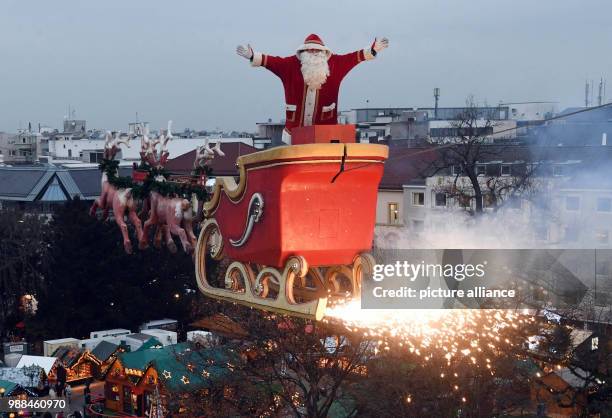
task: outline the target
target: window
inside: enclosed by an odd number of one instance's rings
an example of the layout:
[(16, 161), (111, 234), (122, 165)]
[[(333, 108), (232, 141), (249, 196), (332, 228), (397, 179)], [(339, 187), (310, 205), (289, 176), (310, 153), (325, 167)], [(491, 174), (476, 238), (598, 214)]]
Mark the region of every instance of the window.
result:
[(453, 165), (451, 171), (451, 173), (453, 176), (462, 175), (463, 173), (462, 167), (459, 165)]
[(507, 164), (503, 164), (501, 168), (501, 175), (503, 176), (507, 176), (511, 175), (511, 166)]
[(598, 337), (593, 337), (591, 340), (591, 350), (594, 351), (598, 349), (599, 345)]
[(419, 233), (423, 232), (424, 228), (424, 221), (420, 220), (412, 220), (412, 228), (415, 232)]
[(457, 201), (459, 205), (463, 208), (467, 208), (471, 206), (471, 199), (469, 196), (463, 195), (461, 195), (457, 197)]
[(436, 128), (430, 128), (430, 136), (436, 138), (468, 137), (475, 137), (489, 135), (493, 134), (493, 129), (492, 125), (487, 127), (458, 127)]
[(553, 165), (553, 176), (563, 176), (565, 172), (564, 166), (559, 165), (555, 165), (554, 167)]
[(485, 175), (486, 173), (486, 166), (484, 165), (477, 165), (476, 168), (476, 174), (479, 175)]
[(69, 149), (68, 152), (68, 156), (69, 158), (72, 157), (72, 150)]
[(498, 163), (488, 163), (486, 167), (486, 175), (490, 176), (494, 176), (496, 177), (501, 175), (501, 169), (502, 165)]
[(389, 203), (388, 206), (388, 223), (391, 224), (398, 224), (399, 222), (399, 204), (397, 203)]
[(608, 244), (609, 242), (609, 231), (607, 230), (597, 230), (595, 234), (596, 241), (600, 244)]
[(568, 242), (576, 242), (578, 239), (579, 233), (578, 228), (574, 227), (567, 227), (565, 230), (565, 240)]
[(435, 193), (435, 206), (438, 207), (446, 207), (447, 205), (447, 198), (446, 193), (440, 192), (442, 193)]
[(412, 192), (412, 204), (415, 206), (424, 206), (424, 192)]
[(602, 198), (598, 198), (597, 201), (597, 211), (602, 212), (612, 212), (612, 198), (604, 197)]
[(537, 240), (542, 241), (544, 241), (548, 240), (548, 228), (545, 226), (539, 226), (534, 229), (536, 241)]
[(571, 211), (575, 211), (579, 210), (580, 206), (580, 198), (576, 196), (567, 196), (566, 199), (566, 210)]
[(114, 401), (119, 401), (120, 399), (120, 390), (119, 385), (113, 384), (107, 384), (105, 388), (106, 390), (106, 399)]

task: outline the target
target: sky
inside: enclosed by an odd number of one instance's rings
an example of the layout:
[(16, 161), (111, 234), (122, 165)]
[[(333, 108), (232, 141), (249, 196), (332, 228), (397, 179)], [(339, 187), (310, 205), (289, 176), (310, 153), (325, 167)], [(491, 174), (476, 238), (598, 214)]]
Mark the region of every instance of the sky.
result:
[(74, 109), (76, 118), (88, 120), (88, 128), (123, 129), (137, 117), (150, 122), (153, 129), (165, 127), (168, 119), (174, 121), (174, 130), (193, 129), (256, 130), (256, 122), (282, 119), (284, 99), (281, 81), (263, 68), (250, 68), (248, 61), (235, 54), (236, 45), (250, 43), (255, 50), (274, 55), (292, 55), (308, 34), (316, 32), (333, 51), (343, 53), (369, 46), (375, 37), (388, 36), (391, 46), (376, 58), (355, 68), (341, 84), (339, 109), (394, 106), (421, 107), (433, 106), (433, 87), (441, 88), (440, 106), (461, 106), (470, 94), (479, 102), (491, 104), (513, 101), (557, 101), (560, 108), (584, 105), (584, 80), (608, 79), (609, 95), (612, 99), (612, 3), (608, 0), (523, 0), (503, 1), (492, 0), (318, 1), (208, 1), (116, 0), (94, 1), (72, 0), (0, 0), (0, 131), (13, 132), (30, 122), (60, 128), (69, 106)]

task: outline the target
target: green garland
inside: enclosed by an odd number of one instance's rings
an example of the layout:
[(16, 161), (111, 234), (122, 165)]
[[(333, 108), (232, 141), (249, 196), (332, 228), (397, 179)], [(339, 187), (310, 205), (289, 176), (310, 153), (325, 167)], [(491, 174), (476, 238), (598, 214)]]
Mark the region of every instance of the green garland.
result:
[[(208, 200), (209, 195), (204, 187), (166, 181), (161, 182), (154, 180), (159, 176), (163, 176), (167, 181), (171, 174), (164, 169), (153, 167), (143, 162), (138, 166), (138, 170), (147, 171), (147, 176), (142, 184), (134, 182), (131, 176), (118, 176), (119, 161), (115, 160), (103, 159), (99, 164), (99, 169), (107, 175), (108, 182), (117, 188), (131, 188), (133, 197), (142, 199), (147, 198), (152, 191), (168, 197), (180, 197), (190, 199), (194, 193), (200, 201)], [(195, 177), (203, 174), (210, 175), (212, 170), (208, 167), (199, 167), (192, 173)]]

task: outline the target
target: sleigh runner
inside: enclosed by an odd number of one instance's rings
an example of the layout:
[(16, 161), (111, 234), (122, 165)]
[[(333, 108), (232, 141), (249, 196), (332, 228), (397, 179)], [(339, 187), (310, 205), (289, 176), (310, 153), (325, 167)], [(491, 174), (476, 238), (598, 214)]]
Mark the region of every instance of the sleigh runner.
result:
[[(372, 258), (366, 253), (371, 247), (374, 227), (377, 190), (389, 149), (382, 145), (347, 143), (320, 143), (280, 147), (240, 157), (238, 161), (240, 176), (238, 183), (232, 178), (218, 178), (212, 198), (204, 205), (205, 221), (202, 227), (196, 250), (196, 274), (200, 290), (209, 296), (285, 313), (317, 319), (321, 319), (329, 299), (359, 296), (362, 275), (371, 272)], [(208, 256), (220, 261), (225, 256), (230, 262), (224, 276), (223, 287), (212, 285), (206, 273)]]

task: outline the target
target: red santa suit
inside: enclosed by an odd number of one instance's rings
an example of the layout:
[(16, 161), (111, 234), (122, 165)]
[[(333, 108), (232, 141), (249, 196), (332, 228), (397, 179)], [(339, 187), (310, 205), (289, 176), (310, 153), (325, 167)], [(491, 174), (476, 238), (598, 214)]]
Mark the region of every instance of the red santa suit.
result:
[(318, 90), (305, 84), (301, 69), (301, 62), (297, 55), (286, 57), (280, 57), (254, 52), (251, 62), (253, 66), (263, 66), (278, 76), (283, 83), (285, 94), (286, 121), (283, 136), (283, 142), (290, 143), (290, 136), (292, 128), (301, 126), (336, 124), (337, 120), (339, 86), (343, 79), (358, 63), (375, 58), (371, 48), (360, 50), (342, 55), (334, 54), (325, 46), (318, 36), (313, 34), (308, 36), (302, 46), (298, 50), (298, 54), (305, 49), (319, 49), (328, 52), (328, 58), (329, 74), (324, 84)]

